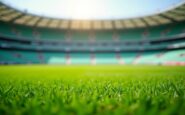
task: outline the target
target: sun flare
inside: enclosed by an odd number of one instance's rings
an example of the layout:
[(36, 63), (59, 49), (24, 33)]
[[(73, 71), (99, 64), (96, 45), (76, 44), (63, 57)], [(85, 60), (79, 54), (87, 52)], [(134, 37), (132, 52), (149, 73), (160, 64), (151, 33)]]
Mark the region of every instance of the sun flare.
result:
[(96, 16), (96, 14), (99, 14), (103, 9), (102, 3), (100, 1), (96, 0), (71, 0), (71, 3), (69, 7), (70, 8), (69, 11), (72, 17), (72, 18), (79, 19), (79, 18), (84, 19), (89, 19), (94, 17), (92, 16)]

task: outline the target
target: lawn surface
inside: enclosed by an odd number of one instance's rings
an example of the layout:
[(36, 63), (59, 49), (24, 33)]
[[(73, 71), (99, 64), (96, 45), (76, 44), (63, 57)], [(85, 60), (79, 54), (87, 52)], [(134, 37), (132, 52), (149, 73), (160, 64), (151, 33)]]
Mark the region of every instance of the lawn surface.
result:
[(185, 115), (185, 67), (176, 67), (154, 66), (118, 66), (114, 65), (84, 66), (46, 66), (42, 65), (34, 66), (21, 66), (0, 66), (0, 115), (18, 115), (22, 114), (27, 115), (36, 115), (59, 114), (63, 115), (68, 114), (73, 115), (80, 114), (84, 115), (96, 114), (103, 115), (107, 114), (136, 115)]

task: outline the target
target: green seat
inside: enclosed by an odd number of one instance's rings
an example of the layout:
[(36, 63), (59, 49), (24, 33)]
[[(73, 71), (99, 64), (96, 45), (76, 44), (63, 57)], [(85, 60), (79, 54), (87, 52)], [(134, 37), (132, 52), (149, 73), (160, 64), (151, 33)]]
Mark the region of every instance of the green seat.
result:
[(105, 53), (101, 54), (95, 54), (95, 59), (97, 64), (118, 64), (119, 62), (117, 58), (116, 59), (116, 54), (114, 53)]

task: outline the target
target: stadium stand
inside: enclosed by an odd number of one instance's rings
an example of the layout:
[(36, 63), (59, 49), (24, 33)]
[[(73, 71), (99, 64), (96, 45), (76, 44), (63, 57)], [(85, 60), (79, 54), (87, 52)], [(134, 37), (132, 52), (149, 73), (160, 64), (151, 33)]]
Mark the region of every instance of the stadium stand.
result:
[[(121, 52), (120, 57), (117, 57), (116, 53), (98, 53), (94, 54), (86, 53), (70, 53), (72, 54), (67, 53), (63, 53), (57, 52), (53, 53), (49, 52), (41, 52), (23, 51), (13, 51), (1, 50), (0, 53), (0, 63), (3, 64), (25, 64), (23, 63), (31, 64), (38, 63), (43, 64), (41, 63), (56, 64), (153, 64), (158, 65), (160, 64), (174, 62), (185, 63), (185, 51), (183, 48), (182, 50), (166, 51), (165, 52), (159, 51), (147, 52), (127, 53), (122, 53)], [(91, 56), (94, 55), (93, 57)], [(93, 61), (94, 58), (94, 63)]]
[[(168, 11), (151, 16), (131, 19), (115, 20), (109, 21), (105, 20), (83, 21), (79, 22), (78, 26), (74, 25), (75, 20), (69, 20), (55, 19), (24, 13), (10, 7), (2, 3), (0, 3), (1, 10), (6, 10), (13, 9), (13, 13), (5, 15), (0, 13), (0, 63), (3, 64), (154, 64), (185, 65), (185, 15), (180, 12), (184, 12), (185, 5), (183, 4)], [(49, 19), (49, 23), (42, 23)], [(14, 16), (15, 14), (19, 14), (19, 16)], [(29, 22), (26, 18), (29, 17)]]
[(73, 41), (76, 40), (85, 40), (89, 41), (89, 39), (93, 36), (95, 40), (99, 41), (104, 40), (108, 40), (113, 41), (114, 39), (121, 40), (134, 40), (151, 39), (155, 39), (153, 40), (164, 38), (169, 38), (179, 36), (183, 34), (185, 30), (184, 24), (185, 22), (178, 23), (174, 24), (170, 24), (157, 27), (147, 28), (142, 28), (119, 30), (117, 30), (115, 36), (115, 32), (111, 31), (112, 30), (106, 31), (104, 30), (92, 32), (95, 34), (91, 36), (91, 32), (87, 31), (71, 31), (69, 36), (69, 32), (65, 30), (51, 29), (39, 28), (35, 29), (25, 26), (15, 25), (11, 26), (11, 25), (6, 23), (0, 22), (1, 27), (0, 30), (0, 35), (6, 37), (16, 38), (29, 39), (57, 40), (65, 40), (69, 37), (70, 39), (71, 37)]

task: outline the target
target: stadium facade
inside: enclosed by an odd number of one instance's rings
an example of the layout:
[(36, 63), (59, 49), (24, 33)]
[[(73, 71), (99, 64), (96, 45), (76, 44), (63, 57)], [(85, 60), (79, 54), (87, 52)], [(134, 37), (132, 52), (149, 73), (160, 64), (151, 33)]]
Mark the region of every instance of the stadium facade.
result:
[(164, 12), (160, 12), (154, 15), (130, 19), (110, 20), (75, 20), (57, 19), (30, 14), (26, 12), (19, 11), (7, 5), (0, 3), (0, 64), (140, 64), (185, 65), (185, 4), (183, 3)]

